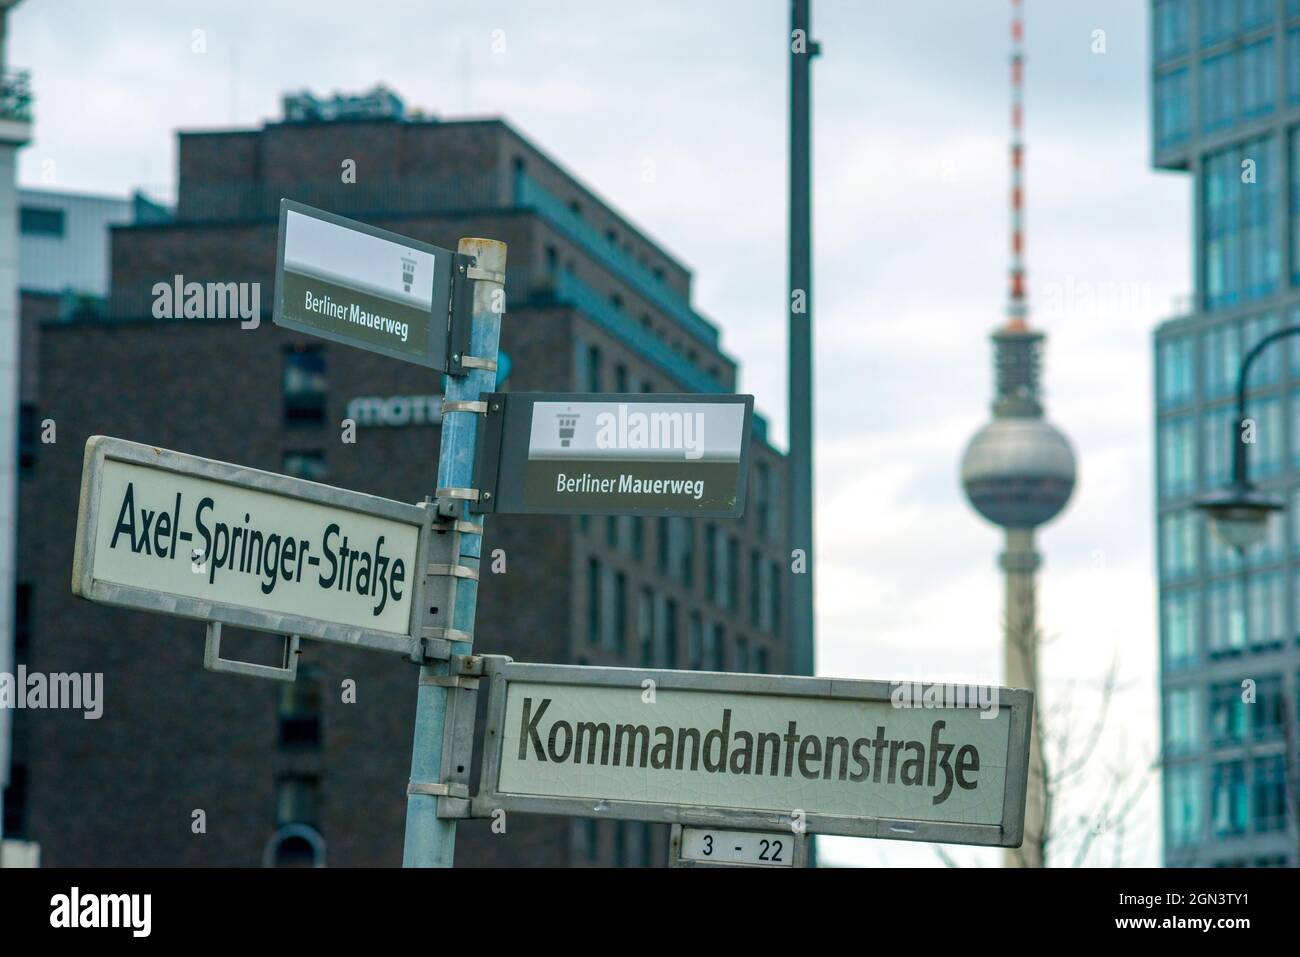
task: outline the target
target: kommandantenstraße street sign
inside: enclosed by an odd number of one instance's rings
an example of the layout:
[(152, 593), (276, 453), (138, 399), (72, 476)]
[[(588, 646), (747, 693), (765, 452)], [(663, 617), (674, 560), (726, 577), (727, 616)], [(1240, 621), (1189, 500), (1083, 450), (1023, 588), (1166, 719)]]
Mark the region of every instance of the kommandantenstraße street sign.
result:
[(273, 632), (402, 652), (409, 649), (413, 598), (428, 513), (421, 507), (99, 435), (86, 442), (71, 590), (77, 595), (99, 602)]
[(285, 199), (281, 203), (273, 324), (444, 371), (447, 365), (454, 252)]
[(1018, 847), (1022, 840), (1032, 692), (1001, 688), (988, 689), (987, 706), (925, 706), (933, 697), (908, 694), (902, 705), (889, 682), (513, 663), (491, 663), (488, 740), (475, 814), (486, 816), (496, 810), (659, 821), (709, 827), (839, 835)]
[(478, 502), (477, 510), (516, 513), (642, 514), (735, 517), (743, 516), (751, 435), (753, 397), (748, 395), (575, 394), (537, 392), (491, 394), (475, 484), (490, 495)]

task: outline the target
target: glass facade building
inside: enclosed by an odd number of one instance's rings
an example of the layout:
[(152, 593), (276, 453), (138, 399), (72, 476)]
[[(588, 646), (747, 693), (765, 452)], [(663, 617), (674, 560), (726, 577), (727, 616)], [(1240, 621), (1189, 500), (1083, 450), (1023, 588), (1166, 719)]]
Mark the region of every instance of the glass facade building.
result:
[(1237, 373), (1244, 354), (1267, 333), (1300, 322), (1300, 0), (1152, 0), (1152, 156), (1156, 168), (1192, 173), (1195, 295), (1191, 313), (1164, 321), (1154, 334), (1156, 530), (1161, 677), (1164, 855), (1169, 866), (1300, 866), (1298, 767), (1300, 668), (1300, 338), (1281, 341), (1254, 364), (1248, 384), (1246, 436), (1250, 478), (1289, 502), (1287, 510), (1271, 519), (1267, 540), (1240, 555), (1216, 541), (1193, 501), (1226, 483), (1230, 475)]

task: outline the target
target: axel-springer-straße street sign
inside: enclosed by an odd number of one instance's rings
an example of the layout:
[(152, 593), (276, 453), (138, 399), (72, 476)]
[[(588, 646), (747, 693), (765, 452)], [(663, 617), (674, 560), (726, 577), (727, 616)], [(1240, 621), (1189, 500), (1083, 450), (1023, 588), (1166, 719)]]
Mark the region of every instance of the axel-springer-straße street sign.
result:
[(476, 487), (486, 493), (475, 506), (477, 511), (515, 513), (653, 514), (662, 515), (740, 517), (744, 511), (751, 433), (753, 397), (748, 395), (576, 394), (540, 393), (496, 393), (487, 397), (487, 413), (476, 471)]
[(454, 252), (285, 199), (281, 201), (280, 225), (273, 318), (274, 324), (447, 372)]
[(427, 514), (421, 507), (104, 436), (88, 439), (84, 458), (72, 581), (72, 593), (98, 602), (267, 631), (398, 652), (409, 651), (414, 592), (420, 580), (419, 561), (426, 539)]
[(930, 690), (955, 687), (939, 685), (900, 697), (893, 682), (532, 664), (487, 658), (484, 673), (490, 673), (487, 746), (474, 815), (487, 816), (498, 810), (667, 822), (704, 827), (825, 834), (1015, 847), (1022, 843), (1032, 692), (995, 687), (967, 700)]

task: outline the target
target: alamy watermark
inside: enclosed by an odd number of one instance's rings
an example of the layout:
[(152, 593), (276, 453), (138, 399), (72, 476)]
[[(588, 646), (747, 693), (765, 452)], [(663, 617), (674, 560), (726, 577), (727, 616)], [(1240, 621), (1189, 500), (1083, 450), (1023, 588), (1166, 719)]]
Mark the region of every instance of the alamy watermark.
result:
[(175, 274), (172, 284), (161, 281), (154, 284), (151, 291), (154, 297), (152, 313), (155, 318), (166, 319), (182, 318), (213, 319), (239, 318), (241, 329), (254, 329), (260, 325), (260, 282), (186, 282), (182, 274)]
[(981, 719), (992, 719), (997, 717), (1000, 708), (999, 687), (991, 684), (906, 681), (890, 681), (890, 705), (897, 709), (979, 709)]
[(54, 673), (28, 672), (26, 665), (19, 665), (15, 673), (0, 672), (0, 709), (59, 709), (82, 710), (84, 720), (98, 720), (103, 714), (103, 700), (102, 695), (103, 673)]

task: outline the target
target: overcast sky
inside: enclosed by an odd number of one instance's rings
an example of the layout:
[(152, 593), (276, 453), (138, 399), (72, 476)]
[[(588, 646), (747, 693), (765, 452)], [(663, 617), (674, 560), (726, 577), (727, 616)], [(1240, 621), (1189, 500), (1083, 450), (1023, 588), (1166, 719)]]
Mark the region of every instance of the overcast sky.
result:
[[(11, 17), (10, 61), (35, 72), (35, 141), (20, 155), (23, 184), (121, 194), (142, 185), (164, 194), (175, 185), (175, 130), (254, 125), (279, 117), (283, 91), (361, 91), (383, 81), (413, 106), (444, 117), (498, 115), (508, 120), (695, 270), (695, 307), (722, 326), (724, 347), (741, 362), (741, 382), (785, 442), (787, 5), (783, 0), (501, 3), (208, 0), (26, 0)], [(1007, 268), (1008, 0), (814, 0), (814, 31), (825, 54), (814, 65), (818, 673), (850, 677), (1000, 680), (1000, 535), (971, 511), (958, 488), (958, 464), (966, 440), (986, 420), (992, 391), (990, 331), (1003, 320)], [(1112, 765), (1136, 769), (1156, 752), (1157, 678), (1151, 491), (1151, 330), (1190, 289), (1190, 181), (1149, 169), (1148, 4), (1137, 0), (1026, 0), (1027, 257), (1033, 322), (1046, 330), (1047, 413), (1075, 443), (1081, 483), (1068, 510), (1041, 535), (1044, 694), (1057, 704), (1073, 693), (1072, 721), (1080, 735), (1093, 716), (1095, 687), (1115, 654), (1124, 681), (1107, 738), (1073, 814), (1093, 805)], [(843, 863), (938, 864), (929, 846), (828, 838), (822, 857)], [(1156, 779), (1137, 817), (1124, 828), (1124, 862), (1156, 864), (1160, 858)], [(955, 849), (961, 863), (995, 864), (995, 853)], [(1105, 30), (1105, 53), (1093, 53), (1094, 31)], [(202, 30), (207, 52), (194, 53), (195, 30)]]

